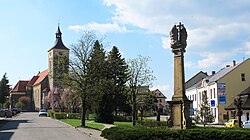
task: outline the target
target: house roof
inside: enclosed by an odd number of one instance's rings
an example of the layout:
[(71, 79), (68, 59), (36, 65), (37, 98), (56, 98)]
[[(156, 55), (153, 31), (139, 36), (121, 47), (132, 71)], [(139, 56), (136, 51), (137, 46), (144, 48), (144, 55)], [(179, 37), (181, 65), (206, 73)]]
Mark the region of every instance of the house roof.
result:
[(41, 72), (36, 76), (38, 77), (34, 84), (33, 85), (33, 86), (41, 83), (46, 77), (47, 75), (48, 77), (48, 70), (45, 70)]
[(211, 84), (219, 80), (235, 69), (241, 65), (245, 62), (250, 60), (249, 58), (244, 61), (235, 65), (236, 66), (231, 66), (223, 68), (218, 72), (210, 77), (208, 80), (209, 80), (209, 83), (207, 84)]
[(54, 47), (52, 47), (49, 51), (53, 49), (60, 49), (69, 50), (63, 43), (62, 38), (62, 34), (60, 30), (60, 29), (59, 25), (56, 33), (56, 39)]
[[(250, 110), (250, 85), (248, 88), (243, 91), (239, 94), (237, 95), (241, 97), (242, 105), (242, 109), (245, 110)], [(235, 103), (231, 103), (230, 105), (225, 108), (225, 110), (235, 110), (236, 108), (234, 104)]]
[(28, 82), (27, 86), (33, 86), (36, 81), (39, 77), (40, 76), (33, 76), (31, 80)]
[[(152, 91), (156, 96), (156, 98), (160, 98), (158, 97), (162, 98), (166, 98), (166, 96), (158, 89)], [(161, 95), (159, 96), (159, 92)], [(157, 92), (158, 94), (156, 94)]]
[(188, 81), (185, 82), (185, 88), (188, 89), (190, 88), (199, 82), (199, 81), (208, 76), (206, 72), (201, 71), (199, 72), (188, 80)]
[(202, 80), (200, 80), (200, 81), (193, 85), (187, 89), (185, 90), (189, 90), (194, 89), (201, 86)]
[(25, 80), (19, 80), (17, 84), (15, 86), (11, 91), (12, 92), (26, 92), (26, 85), (27, 85), (29, 81)]

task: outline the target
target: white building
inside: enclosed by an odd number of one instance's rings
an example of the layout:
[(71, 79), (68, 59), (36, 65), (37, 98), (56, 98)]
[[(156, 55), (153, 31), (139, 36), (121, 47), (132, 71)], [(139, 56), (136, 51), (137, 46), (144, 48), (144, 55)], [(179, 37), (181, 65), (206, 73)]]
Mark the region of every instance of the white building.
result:
[[(227, 66), (216, 73), (214, 72), (209, 76), (206, 77), (192, 85), (187, 88), (186, 89), (186, 95), (188, 99), (193, 101), (193, 108), (199, 110), (199, 105), (201, 104), (203, 96), (207, 96), (208, 99), (211, 107), (211, 111), (213, 115), (215, 118), (215, 123), (223, 123), (225, 122), (233, 116), (231, 112), (226, 111), (225, 108), (229, 106), (233, 101), (236, 96), (249, 87), (250, 83), (250, 59), (248, 59), (238, 64), (234, 61), (232, 65), (227, 65)], [(196, 112), (194, 112), (195, 116)]]

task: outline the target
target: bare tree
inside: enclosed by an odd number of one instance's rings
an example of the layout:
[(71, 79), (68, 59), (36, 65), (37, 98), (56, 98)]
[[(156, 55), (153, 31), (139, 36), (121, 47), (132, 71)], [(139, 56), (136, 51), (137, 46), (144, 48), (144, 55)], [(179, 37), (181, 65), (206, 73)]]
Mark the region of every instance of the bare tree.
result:
[(140, 55), (138, 56), (140, 57), (133, 59), (129, 60), (128, 63), (129, 75), (128, 82), (130, 90), (129, 95), (130, 93), (130, 102), (132, 106), (132, 119), (133, 125), (134, 127), (137, 117), (137, 96), (139, 95), (138, 91), (138, 87), (141, 86), (150, 85), (151, 83), (155, 78), (153, 75), (153, 72), (148, 65), (149, 57), (144, 57)]
[(71, 47), (72, 54), (70, 59), (69, 70), (69, 79), (70, 87), (74, 89), (74, 91), (78, 93), (80, 97), (81, 101), (81, 120), (80, 125), (84, 127), (85, 127), (85, 117), (88, 103), (88, 99), (90, 99), (90, 94), (87, 87), (88, 86), (86, 68), (87, 70), (87, 63), (90, 57), (90, 53), (91, 53), (95, 42), (97, 37), (95, 36), (94, 32), (86, 31), (85, 31), (83, 36), (76, 44), (72, 44)]

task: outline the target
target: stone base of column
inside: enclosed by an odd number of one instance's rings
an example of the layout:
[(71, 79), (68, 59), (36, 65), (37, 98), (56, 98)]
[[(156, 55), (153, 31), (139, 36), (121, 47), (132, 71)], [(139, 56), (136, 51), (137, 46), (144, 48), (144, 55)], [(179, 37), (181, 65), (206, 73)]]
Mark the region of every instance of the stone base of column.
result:
[(188, 100), (182, 100), (176, 101), (176, 100), (174, 101), (168, 101), (168, 102), (170, 109), (171, 113), (170, 117), (167, 122), (169, 124), (166, 124), (170, 127), (174, 129), (185, 129), (191, 127), (192, 124), (190, 116), (190, 101)]

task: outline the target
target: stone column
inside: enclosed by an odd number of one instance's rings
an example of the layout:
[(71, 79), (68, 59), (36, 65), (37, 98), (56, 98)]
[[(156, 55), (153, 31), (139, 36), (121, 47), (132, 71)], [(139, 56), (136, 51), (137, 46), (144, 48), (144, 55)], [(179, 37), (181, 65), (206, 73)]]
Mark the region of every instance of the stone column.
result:
[(185, 89), (184, 60), (184, 51), (185, 53), (187, 35), (185, 27), (181, 23), (178, 25), (174, 25), (170, 33), (171, 41), (171, 45), (172, 51), (174, 54), (174, 94), (172, 98), (172, 101), (168, 101), (169, 105), (170, 105), (171, 115), (169, 120), (168, 121), (168, 125), (173, 128), (176, 129), (184, 129), (191, 126), (190, 111), (190, 102), (187, 98), (185, 94)]

